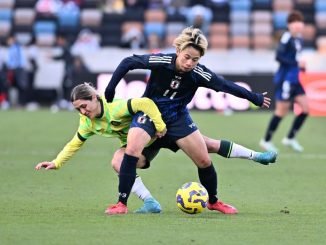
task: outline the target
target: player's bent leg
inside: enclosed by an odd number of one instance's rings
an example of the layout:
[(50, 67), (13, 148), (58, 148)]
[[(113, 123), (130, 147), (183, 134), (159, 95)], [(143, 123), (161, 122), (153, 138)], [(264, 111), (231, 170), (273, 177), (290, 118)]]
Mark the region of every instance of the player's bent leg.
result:
[[(118, 173), (120, 172), (120, 170), (121, 164), (125, 153), (125, 149), (123, 146), (122, 148), (118, 149), (114, 154), (111, 161), (112, 168)], [(137, 168), (143, 168), (146, 164), (146, 158), (142, 155), (141, 155), (137, 163)]]
[(162, 211), (160, 203), (155, 199), (153, 197), (149, 197), (144, 200), (144, 202), (143, 206), (135, 211), (135, 213), (144, 213), (142, 214), (149, 213), (160, 213)]
[(216, 153), (221, 156), (227, 158), (236, 158), (252, 160), (261, 164), (266, 165), (276, 162), (277, 154), (277, 152), (257, 152), (253, 150), (243, 146), (227, 140), (222, 140), (212, 139), (208, 137), (203, 135), (204, 140), (209, 153)]
[(177, 144), (192, 160), (197, 166), (197, 167), (202, 168), (209, 167), (211, 164), (211, 160), (208, 153), (205, 141), (198, 129), (192, 133), (183, 138), (177, 140)]
[(212, 164), (207, 152), (204, 138), (201, 136), (198, 130), (191, 134), (177, 141), (178, 146), (195, 162), (198, 168), (198, 172), (200, 181), (205, 188), (206, 188), (209, 195), (208, 209), (218, 211), (225, 214), (234, 214), (238, 213), (237, 209), (230, 205), (226, 204), (222, 202), (217, 200), (217, 174), (215, 170), (214, 165)]

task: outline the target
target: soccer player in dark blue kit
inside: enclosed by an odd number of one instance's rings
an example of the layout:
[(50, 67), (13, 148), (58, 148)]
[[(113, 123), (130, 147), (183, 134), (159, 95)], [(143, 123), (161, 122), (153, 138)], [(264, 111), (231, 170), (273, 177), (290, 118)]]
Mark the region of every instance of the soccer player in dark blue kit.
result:
[(291, 128), (286, 137), (282, 139), (282, 144), (291, 147), (294, 151), (303, 152), (303, 148), (295, 138), (297, 133), (305, 121), (309, 111), (307, 98), (304, 90), (299, 80), (299, 75), (300, 69), (305, 70), (305, 62), (298, 60), (298, 55), (302, 49), (303, 44), (302, 35), (304, 24), (304, 19), (302, 14), (298, 11), (294, 11), (289, 14), (287, 21), (288, 25), (288, 30), (281, 37), (276, 53), (276, 60), (280, 63), (279, 68), (274, 77), (276, 106), (273, 116), (270, 121), (264, 138), (260, 141), (260, 145), (263, 149), (268, 150), (277, 151), (277, 149), (271, 140), (274, 133), (278, 127), (283, 117), (289, 112), (292, 100), (300, 106), (302, 112), (295, 118)]
[[(205, 53), (208, 45), (206, 38), (199, 29), (190, 27), (183, 30), (181, 34), (173, 41), (176, 48), (176, 53), (166, 54), (135, 55), (124, 59), (116, 69), (105, 91), (105, 97), (108, 102), (113, 100), (116, 86), (128, 71), (135, 69), (150, 69), (151, 73), (147, 86), (143, 96), (150, 98), (156, 103), (167, 126), (167, 132), (164, 138), (173, 142), (189, 156), (196, 165), (198, 169), (199, 180), (207, 190), (209, 195), (208, 209), (215, 210), (227, 214), (236, 214), (238, 209), (217, 199), (217, 174), (208, 153), (204, 138), (191, 118), (186, 106), (192, 99), (198, 87), (206, 87), (218, 91), (226, 92), (248, 100), (261, 107), (269, 107), (270, 99), (263, 94), (250, 92), (244, 88), (217, 75), (198, 62)], [(107, 214), (127, 214), (127, 201), (136, 176), (136, 164), (144, 148), (148, 143), (155, 132), (155, 128), (145, 115), (139, 113), (134, 116), (129, 132), (127, 144), (121, 165), (119, 177), (119, 203), (109, 206), (106, 211)]]

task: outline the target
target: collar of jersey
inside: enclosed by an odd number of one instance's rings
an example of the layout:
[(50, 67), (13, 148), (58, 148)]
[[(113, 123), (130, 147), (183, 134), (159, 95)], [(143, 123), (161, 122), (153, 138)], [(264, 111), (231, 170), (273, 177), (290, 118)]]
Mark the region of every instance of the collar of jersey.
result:
[(103, 100), (101, 97), (99, 100), (101, 107), (101, 111), (100, 115), (95, 118), (102, 118), (104, 113), (104, 109)]
[(171, 53), (173, 54), (167, 54), (168, 56), (172, 56), (171, 64), (170, 64), (166, 67), (171, 70), (176, 71), (176, 64), (175, 66), (176, 57), (177, 57), (175, 53)]

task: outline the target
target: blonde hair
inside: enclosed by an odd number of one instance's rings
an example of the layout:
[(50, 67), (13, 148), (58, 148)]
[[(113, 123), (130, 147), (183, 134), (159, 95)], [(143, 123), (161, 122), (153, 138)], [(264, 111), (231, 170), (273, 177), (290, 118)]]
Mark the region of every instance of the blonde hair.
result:
[(99, 100), (99, 96), (96, 90), (92, 84), (84, 82), (83, 84), (80, 84), (74, 87), (71, 93), (71, 102), (73, 102), (80, 99), (85, 100), (92, 100), (92, 96), (95, 95), (96, 95)]
[(186, 27), (178, 37), (174, 40), (173, 45), (177, 50), (182, 51), (186, 48), (190, 46), (191, 46), (200, 51), (201, 56), (203, 56), (204, 55), (206, 51), (208, 46), (208, 42), (206, 38), (203, 34), (200, 29), (191, 27)]

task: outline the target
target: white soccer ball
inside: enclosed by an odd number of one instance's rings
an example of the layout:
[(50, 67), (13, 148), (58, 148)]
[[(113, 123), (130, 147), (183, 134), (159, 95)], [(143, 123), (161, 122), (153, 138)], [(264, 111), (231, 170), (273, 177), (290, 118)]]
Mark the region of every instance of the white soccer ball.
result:
[(181, 188), (179, 188), (176, 194), (176, 199), (177, 205), (179, 209), (186, 213), (190, 214), (194, 214), (201, 213), (207, 206), (208, 198), (208, 194), (206, 189), (200, 183), (194, 182), (189, 182), (184, 184)]

